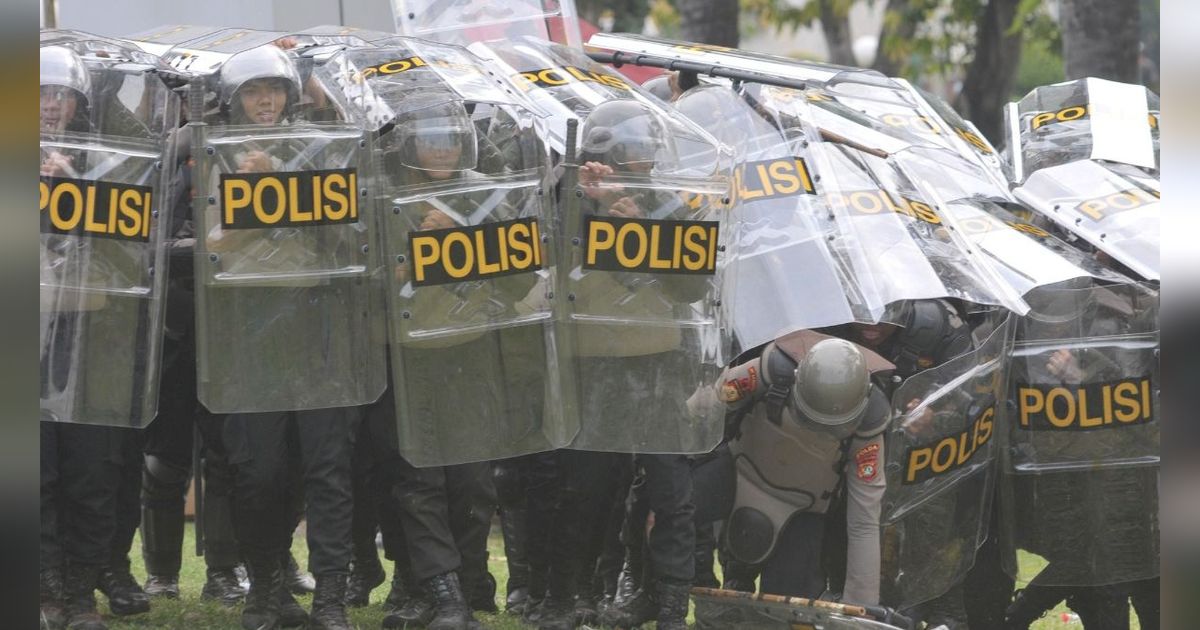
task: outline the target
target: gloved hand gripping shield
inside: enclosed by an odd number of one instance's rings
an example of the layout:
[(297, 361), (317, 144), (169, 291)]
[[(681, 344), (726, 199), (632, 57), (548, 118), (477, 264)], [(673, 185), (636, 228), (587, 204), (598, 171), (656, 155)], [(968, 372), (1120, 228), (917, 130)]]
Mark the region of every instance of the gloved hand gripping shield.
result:
[(163, 240), (169, 224), (170, 168), (175, 162), (172, 134), (179, 122), (179, 100), (168, 84), (179, 80), (159, 59), (117, 41), (73, 31), (43, 31), (41, 53), (39, 194), (40, 232), (39, 248), (41, 379), (41, 420), (142, 428), (154, 418), (157, 409), (160, 349), (166, 273)]
[(881, 600), (901, 610), (932, 599), (959, 583), (973, 564), (976, 550), (986, 537), (995, 476), (994, 455), (999, 438), (1001, 406), (1005, 396), (1007, 359), (1011, 350), (1014, 316), (1007, 316), (977, 348), (946, 363), (910, 376), (893, 394), (894, 419), (887, 438), (886, 489), (881, 517), (883, 552), (881, 574)]
[(1048, 564), (1035, 584), (1085, 586), (1109, 584), (1158, 576), (1159, 569), (1158, 494), (1159, 445), (1157, 293), (1138, 285), (1090, 286), (1078, 280), (1030, 293), (1031, 314), (1020, 321), (1011, 364), (1007, 442), (1002, 481), (1002, 544), (1041, 556)]
[(567, 408), (578, 415), (580, 431), (570, 448), (605, 451), (676, 453), (707, 452), (721, 440), (723, 413), (712, 405), (691, 416), (684, 402), (717, 379), (721, 363), (718, 257), (728, 182), (719, 170), (719, 148), (713, 138), (675, 113), (666, 111), (639, 91), (629, 90), (627, 97), (607, 100), (590, 109), (579, 128), (577, 148), (568, 158), (568, 175), (560, 186), (559, 213), (562, 222), (563, 268), (554, 292), (562, 297), (560, 327), (570, 361), (567, 371), (574, 403)]
[(375, 49), (347, 49), (339, 63), (360, 76), (356, 102), (375, 104), (390, 117), (379, 131), (375, 163), (387, 304), (392, 381), (401, 454), (415, 466), (437, 466), (512, 457), (564, 446), (575, 434), (561, 419), (550, 292), (555, 259), (551, 239), (554, 229), (545, 182), (548, 160), (537, 118), (507, 82), (491, 78), (473, 55), (458, 47), (396, 38)]
[[(372, 212), (367, 194), (370, 148), (363, 123), (342, 92), (313, 72), (302, 78), (295, 55), (259, 37), (234, 37), (217, 34), (187, 43), (173, 58), (186, 59), (203, 50), (210, 74), (198, 74), (191, 84), (191, 107), (196, 190), (197, 358), (199, 399), (215, 413), (295, 410), (366, 404), (377, 399), (384, 389), (384, 347), (365, 333), (381, 311)], [(216, 113), (205, 113), (215, 99)]]

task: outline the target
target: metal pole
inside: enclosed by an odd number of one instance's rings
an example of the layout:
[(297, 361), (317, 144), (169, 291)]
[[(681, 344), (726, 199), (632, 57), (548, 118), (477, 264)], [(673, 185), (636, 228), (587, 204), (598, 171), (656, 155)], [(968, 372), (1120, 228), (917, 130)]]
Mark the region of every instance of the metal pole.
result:
[(587, 51), (588, 56), (594, 60), (603, 63), (609, 63), (616, 67), (627, 64), (650, 67), (655, 67), (675, 71), (694, 73), (796, 89), (804, 89), (808, 86), (805, 81), (755, 72), (735, 69), (721, 66), (652, 56), (644, 54), (635, 54), (615, 52)]

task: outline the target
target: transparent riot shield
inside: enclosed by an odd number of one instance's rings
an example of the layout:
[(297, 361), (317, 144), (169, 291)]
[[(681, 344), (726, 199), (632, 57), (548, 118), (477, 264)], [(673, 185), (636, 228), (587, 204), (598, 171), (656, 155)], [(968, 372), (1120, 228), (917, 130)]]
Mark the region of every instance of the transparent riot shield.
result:
[(613, 99), (591, 109), (579, 130), (578, 151), (569, 159), (566, 182), (560, 186), (559, 211), (564, 251), (554, 293), (560, 295), (560, 337), (570, 358), (566, 371), (574, 401), (567, 409), (578, 417), (580, 430), (570, 447), (583, 450), (664, 453), (698, 453), (710, 450), (721, 440), (723, 414), (713, 406), (689, 416), (686, 401), (718, 378), (721, 362), (718, 256), (728, 183), (715, 170), (696, 176), (697, 153), (714, 154), (718, 151), (711, 137), (641, 99)]
[(466, 45), (478, 41), (527, 37), (559, 43), (578, 49), (583, 45), (573, 0), (508, 0), (504, 2), (489, 2), (485, 0), (391, 0), (397, 32), (414, 37), (453, 44)]
[(937, 367), (912, 375), (893, 393), (894, 420), (887, 436), (886, 490), (881, 517), (882, 535), (881, 601), (902, 610), (937, 597), (961, 581), (974, 562), (975, 551), (986, 537), (995, 475), (994, 456), (999, 428), (997, 414), (1004, 398), (1005, 370), (1012, 341), (1012, 317), (1005, 318), (976, 349)]
[(922, 179), (913, 179), (896, 161), (827, 141), (813, 146), (810, 152), (823, 185), (820, 191), (828, 213), (824, 218), (835, 253), (862, 293), (864, 302), (870, 307), (870, 320), (877, 321), (885, 305), (901, 299), (952, 297), (979, 304), (1001, 305), (1020, 313), (1027, 310), (1020, 297), (951, 224), (934, 188)]
[[(496, 73), (510, 80), (516, 90), (536, 108), (546, 114), (547, 143), (561, 156), (567, 153), (567, 123), (571, 120), (579, 120), (597, 105), (612, 100), (639, 100), (669, 116), (678, 118), (677, 114), (662, 110), (661, 102), (623, 75), (594, 61), (580, 50), (533, 37), (519, 37), (472, 44), (469, 49), (486, 60)], [(708, 152), (703, 151), (705, 142), (690, 146), (684, 156), (693, 159), (713, 159), (711, 143)], [(711, 170), (712, 164), (704, 164)]]
[[(384, 346), (368, 332), (382, 308), (368, 188), (370, 146), (362, 124), (334, 86), (324, 85), (315, 73), (302, 83), (294, 65), (295, 57), (270, 44), (239, 50), (228, 50), (214, 77), (199, 76), (192, 85), (196, 241), (198, 390), (201, 401), (214, 413), (295, 410), (359, 405), (375, 401), (383, 391), (385, 382)], [(205, 88), (217, 91), (207, 99), (219, 103), (218, 114), (205, 118)], [(206, 44), (210, 49), (232, 46), (234, 41)]]
[(1104, 160), (1143, 168), (1157, 175), (1159, 150), (1159, 100), (1157, 95), (1142, 86), (1091, 78), (1038, 87), (1016, 103), (1010, 103), (1005, 111), (1009, 140), (1014, 150), (1010, 151), (1014, 180), (1018, 185), (1038, 170), (1081, 160)]
[(1030, 295), (1031, 314), (1019, 322), (1011, 362), (1007, 439), (1002, 482), (1002, 542), (1010, 549), (1022, 549), (1039, 557), (1046, 564), (1030, 585), (1102, 585), (1154, 577), (1159, 571), (1158, 492), (1159, 443), (1157, 293), (1136, 285), (1117, 285), (1089, 288), (1071, 283), (1037, 290)]
[(157, 409), (166, 269), (162, 242), (170, 219), (170, 181), (164, 164), (174, 164), (174, 144), (168, 138), (179, 122), (179, 100), (163, 81), (171, 72), (155, 58), (115, 42), (81, 33), (55, 33), (41, 49), (39, 197), (40, 231), (39, 264), (40, 296), (40, 407), (42, 420), (142, 428), (154, 419)]
[[(681, 95), (675, 103), (677, 110), (732, 147), (735, 161), (723, 273), (722, 306), (739, 348), (750, 349), (795, 331), (833, 325), (853, 320), (854, 287), (845, 285), (830, 250), (815, 207), (819, 206), (813, 174), (805, 153), (805, 136), (790, 138), (731, 89), (717, 85), (697, 87)], [(804, 282), (795, 282), (802, 269)]]
[(803, 598), (696, 587), (692, 589), (692, 598), (695, 604), (696, 628), (707, 630), (740, 630), (818, 628), (833, 630), (890, 630), (912, 627), (911, 621), (885, 609)]
[[(551, 302), (554, 259), (552, 202), (544, 181), (549, 160), (532, 113), (516, 104), (467, 101), (436, 73), (407, 75), (410, 90), (383, 88), (379, 96), (395, 114), (392, 128), (380, 138), (376, 162), (382, 190), (382, 236), (385, 259), (392, 380), (395, 393), (400, 451), (415, 466), (436, 466), (504, 458), (563, 447), (576, 432), (562, 421)], [(426, 53), (424, 63), (435, 67), (440, 59)]]
[(1134, 167), (1087, 160), (1081, 160), (1042, 169), (1029, 176), (1023, 185), (1015, 190), (1016, 197), (1069, 233), (1077, 236), (1148, 280), (1158, 280), (1160, 276), (1160, 194), (1156, 181), (1149, 181)]
[(982, 251), (1007, 284), (1024, 296), (1037, 287), (1052, 285), (1074, 278), (1087, 276), (1110, 283), (1131, 283), (1130, 279), (1105, 267), (1088, 254), (1063, 242), (1042, 228), (1022, 220), (995, 204), (985, 200), (964, 200), (947, 203), (945, 209), (954, 219), (956, 225), (967, 237), (969, 241)]

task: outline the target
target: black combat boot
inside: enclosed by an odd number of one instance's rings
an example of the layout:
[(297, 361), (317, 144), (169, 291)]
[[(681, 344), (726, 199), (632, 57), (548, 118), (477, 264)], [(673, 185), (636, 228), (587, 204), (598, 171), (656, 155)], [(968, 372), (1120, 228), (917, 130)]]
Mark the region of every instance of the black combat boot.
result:
[(104, 568), (100, 573), (98, 586), (100, 591), (108, 598), (110, 611), (115, 615), (122, 616), (132, 615), (145, 613), (150, 611), (150, 598), (137, 583), (130, 572), (128, 559), (124, 558), (123, 562)]
[(284, 589), (282, 567), (278, 556), (261, 556), (246, 560), (250, 581), (250, 588), (247, 594), (245, 606), (242, 613), (241, 623), (243, 630), (274, 630), (280, 626), (280, 609), (279, 592)]
[(290, 628), (301, 627), (308, 623), (309, 619), (309, 615), (290, 592), (287, 587), (281, 585), (276, 594), (279, 605), (279, 627), (284, 628)]
[(386, 577), (384, 570), (377, 557), (368, 557), (368, 558), (355, 561), (352, 566), (346, 593), (346, 607), (363, 607), (368, 605), (371, 592), (385, 581)]
[(628, 546), (626, 549), (624, 563), (617, 580), (617, 587), (612, 600), (612, 606), (619, 607), (624, 606), (635, 594), (641, 586), (642, 571), (641, 546)]
[(39, 582), (40, 598), (40, 630), (62, 630), (65, 626), (65, 616), (63, 598), (63, 580), (62, 571), (57, 568), (41, 570)]
[[(419, 591), (415, 592), (401, 591), (402, 595), (397, 599), (382, 623), (382, 627), (387, 629), (400, 628), (425, 627), (433, 620), (435, 612), (435, 605), (432, 595)], [(389, 600), (393, 599), (389, 594)]]
[(94, 593), (98, 585), (101, 567), (94, 565), (68, 565), (63, 586), (66, 620), (66, 629), (71, 630), (108, 630), (97, 610)]
[(652, 584), (647, 584), (636, 592), (632, 597), (619, 604), (615, 603), (606, 609), (601, 617), (601, 624), (607, 627), (624, 628), (633, 628), (655, 619), (659, 610), (658, 594), (654, 592)]
[(542, 603), (537, 624), (538, 630), (573, 630), (576, 626), (576, 616), (574, 598), (551, 594)]
[(469, 630), (474, 620), (459, 582), (457, 572), (448, 572), (429, 579), (426, 583), (427, 590), (432, 594), (434, 603), (434, 617), (427, 626), (428, 630)]
[(179, 582), (178, 575), (158, 575), (148, 574), (143, 591), (150, 597), (153, 598), (159, 597), (167, 599), (179, 599), (180, 595)]
[(464, 592), (471, 610), (496, 614), (499, 610), (495, 600), (497, 585), (495, 578), (487, 571), (473, 577), (469, 584), (464, 584)]
[(687, 630), (686, 619), (688, 613), (690, 585), (686, 584), (673, 584), (660, 581), (657, 586), (659, 604), (656, 627), (659, 630)]
[(345, 604), (347, 585), (348, 587), (348, 573), (322, 573), (316, 577), (316, 585), (308, 628), (310, 630), (352, 630), (346, 614)]
[(285, 584), (292, 594), (301, 595), (315, 592), (315, 580), (313, 576), (300, 568), (294, 557), (289, 551), (283, 555)]
[(216, 601), (228, 607), (234, 606), (244, 601), (247, 592), (242, 587), (234, 568), (211, 568), (206, 569), (206, 581), (201, 593), (201, 599)]

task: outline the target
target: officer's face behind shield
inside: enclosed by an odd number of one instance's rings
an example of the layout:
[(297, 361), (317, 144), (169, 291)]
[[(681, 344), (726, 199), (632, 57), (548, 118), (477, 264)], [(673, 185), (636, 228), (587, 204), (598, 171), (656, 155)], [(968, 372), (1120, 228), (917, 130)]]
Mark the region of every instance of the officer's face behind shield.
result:
[(431, 180), (446, 180), (458, 173), (476, 168), (477, 154), (475, 127), (463, 103), (449, 99), (449, 95), (438, 94), (411, 104), (412, 108), (398, 116), (396, 129), (392, 133), (397, 140), (402, 143), (401, 155), (404, 166), (421, 171)]
[(857, 429), (867, 405), (870, 388), (870, 377), (864, 356), (853, 343), (840, 339), (825, 339), (814, 345), (796, 367), (795, 382), (790, 400), (794, 418), (810, 428), (830, 433), (841, 439), (849, 437)]
[(431, 178), (439, 180), (447, 179), (456, 172), (469, 168), (470, 164), (465, 164), (463, 159), (465, 146), (473, 141), (473, 134), (468, 130), (457, 127), (441, 125), (434, 125), (415, 130), (413, 140), (416, 157), (416, 166), (420, 169), (426, 171)]
[(90, 75), (81, 58), (71, 49), (60, 46), (46, 46), (40, 50), (40, 128), (42, 132), (56, 134), (63, 132), (75, 119), (91, 90), (91, 82)]
[(242, 124), (276, 125), (287, 118), (300, 99), (300, 76), (287, 53), (273, 45), (264, 45), (234, 55), (221, 67), (221, 103), (228, 113), (230, 124)]
[(599, 105), (589, 114), (585, 122), (581, 147), (584, 161), (599, 161), (622, 173), (650, 174), (656, 170), (673, 170), (679, 160), (666, 133), (666, 126), (655, 113), (644, 105), (634, 100), (607, 101)]
[(281, 79), (256, 79), (246, 82), (237, 92), (241, 111), (247, 120), (253, 124), (273, 125), (279, 123), (283, 116), (288, 100), (288, 91), (285, 82)]
[(62, 133), (66, 128), (69, 122), (74, 119), (78, 108), (79, 100), (78, 94), (75, 90), (61, 86), (45, 85), (40, 88), (40, 128), (42, 132), (55, 134)]

